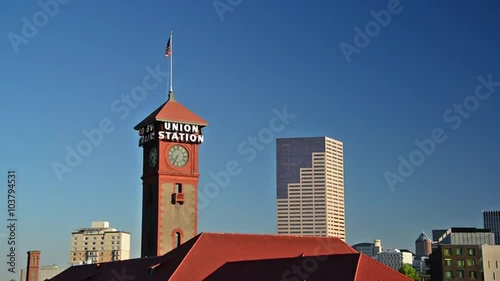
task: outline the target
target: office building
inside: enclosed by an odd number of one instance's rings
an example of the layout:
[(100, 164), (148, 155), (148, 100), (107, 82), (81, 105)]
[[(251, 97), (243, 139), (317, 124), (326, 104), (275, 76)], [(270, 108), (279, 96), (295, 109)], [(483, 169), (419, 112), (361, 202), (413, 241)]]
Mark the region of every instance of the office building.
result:
[(490, 245), (495, 245), (495, 241), (494, 234), (488, 229), (481, 229), (469, 227), (462, 227), (458, 228), (454, 227), (455, 228), (450, 228), (444, 232), (440, 230), (439, 232), (444, 234), (438, 238), (436, 243), (440, 245), (481, 245), (485, 244)]
[(378, 253), (382, 252), (382, 249), (381, 240), (375, 240), (374, 243), (359, 243), (352, 246), (357, 251), (373, 258), (377, 258)]
[(130, 234), (124, 231), (120, 231), (109, 226), (109, 222), (101, 221), (96, 221), (92, 223), (90, 228), (85, 228), (79, 229), (72, 233), (70, 256), (70, 265), (92, 264), (102, 262), (125, 260), (130, 258)]
[(398, 249), (387, 249), (387, 250), (379, 253), (377, 259), (380, 262), (394, 269), (395, 270), (399, 270), (402, 266), (404, 264), (408, 264), (412, 266), (413, 264), (413, 254), (410, 252), (402, 251)]
[(418, 256), (414, 258), (413, 263), (413, 267), (421, 277), (423, 276), (427, 276), (429, 269), (428, 263), (429, 257), (427, 256)]
[(287, 138), (277, 139), (277, 234), (291, 234), (309, 236), (335, 236), (345, 241), (346, 237), (345, 228), (344, 181), (343, 143), (328, 137), (308, 137), (304, 138)]
[(489, 230), (494, 233), (495, 241), (496, 245), (500, 245), (500, 211), (483, 211), (483, 216), (484, 228)]
[(431, 272), (431, 280), (481, 280), (482, 276), (481, 269), (482, 271), (481, 260), (481, 245), (449, 245), (439, 245), (430, 256)]
[(423, 231), (416, 240), (415, 243), (416, 252), (416, 256), (421, 257), (430, 255), (432, 252), (432, 241)]
[(482, 263), (483, 269), (484, 281), (496, 281), (500, 280), (500, 245), (482, 245), (481, 248)]

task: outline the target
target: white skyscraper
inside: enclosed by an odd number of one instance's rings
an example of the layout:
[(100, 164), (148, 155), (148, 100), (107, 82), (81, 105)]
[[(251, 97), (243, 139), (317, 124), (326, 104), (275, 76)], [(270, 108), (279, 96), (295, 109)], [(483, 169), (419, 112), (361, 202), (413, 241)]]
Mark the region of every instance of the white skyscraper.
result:
[(327, 137), (311, 137), (309, 138), (289, 138), (277, 139), (277, 226), (278, 234), (288, 234), (314, 236), (335, 236), (345, 241), (346, 237), (345, 228), (344, 181), (343, 148), (343, 143)]

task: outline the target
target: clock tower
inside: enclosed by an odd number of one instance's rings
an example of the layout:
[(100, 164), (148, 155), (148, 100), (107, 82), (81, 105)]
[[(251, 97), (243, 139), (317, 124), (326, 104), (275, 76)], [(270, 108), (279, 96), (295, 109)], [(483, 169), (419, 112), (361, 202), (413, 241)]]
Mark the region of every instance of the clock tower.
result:
[(209, 124), (174, 99), (174, 92), (170, 90), (168, 100), (137, 125), (133, 128), (138, 131), (140, 136), (139, 146), (143, 148), (143, 164), (142, 185), (143, 191), (142, 210), (142, 228), (141, 257), (159, 256), (165, 254), (186, 241), (197, 235), (198, 189), (198, 146), (205, 140), (201, 130)]

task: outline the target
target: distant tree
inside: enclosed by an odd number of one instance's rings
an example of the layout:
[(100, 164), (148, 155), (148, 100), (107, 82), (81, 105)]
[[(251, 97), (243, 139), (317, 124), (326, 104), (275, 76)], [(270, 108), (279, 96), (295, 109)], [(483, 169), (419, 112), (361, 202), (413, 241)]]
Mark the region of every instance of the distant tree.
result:
[(415, 281), (419, 281), (420, 279), (420, 278), (416, 270), (409, 264), (404, 264), (399, 270), (399, 272), (405, 275), (411, 279)]

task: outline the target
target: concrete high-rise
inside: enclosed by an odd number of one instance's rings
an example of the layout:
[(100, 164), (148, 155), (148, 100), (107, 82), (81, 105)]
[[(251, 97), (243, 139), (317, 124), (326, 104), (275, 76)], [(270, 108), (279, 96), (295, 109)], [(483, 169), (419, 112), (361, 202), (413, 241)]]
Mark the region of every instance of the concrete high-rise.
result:
[(344, 181), (343, 143), (328, 137), (308, 137), (304, 138), (285, 138), (277, 139), (277, 234), (289, 234), (309, 236), (334, 236), (346, 241), (345, 224)]
[(483, 211), (483, 216), (484, 228), (489, 230), (494, 233), (495, 241), (496, 245), (500, 245), (500, 211)]
[(126, 260), (130, 258), (130, 235), (128, 232), (122, 231), (109, 227), (109, 222), (101, 221), (92, 222), (92, 223), (90, 228), (83, 228), (72, 232), (70, 258), (70, 265), (92, 264), (111, 261)]

